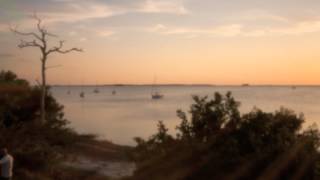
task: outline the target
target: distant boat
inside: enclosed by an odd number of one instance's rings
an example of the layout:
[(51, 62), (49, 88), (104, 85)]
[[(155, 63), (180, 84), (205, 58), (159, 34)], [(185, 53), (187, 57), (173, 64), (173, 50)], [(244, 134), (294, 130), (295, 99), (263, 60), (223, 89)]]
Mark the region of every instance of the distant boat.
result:
[(112, 92), (112, 95), (116, 95), (116, 91), (114, 89)]
[(96, 85), (93, 91), (95, 93), (99, 93), (100, 92), (97, 84)]
[(81, 90), (80, 95), (79, 93), (80, 98), (84, 98), (85, 96), (85, 94), (83, 88), (83, 83), (84, 85), (83, 81), (83, 79), (81, 85)]
[(251, 85), (248, 84), (242, 84), (243, 87), (247, 87)]
[(156, 87), (156, 78), (155, 78), (153, 86), (152, 85), (151, 98), (154, 100), (158, 100), (163, 98), (165, 96), (159, 92)]
[(165, 96), (163, 95), (158, 92), (155, 92), (151, 94), (152, 98), (152, 99), (157, 100), (157, 99), (161, 99)]
[(296, 86), (292, 86), (291, 89), (295, 90), (296, 88)]
[(80, 93), (80, 97), (83, 98), (85, 97), (85, 93), (83, 91)]
[(70, 85), (66, 86), (67, 88), (67, 94), (70, 95), (71, 94)]
[(99, 93), (100, 92), (98, 88), (95, 88), (93, 92), (95, 93)]

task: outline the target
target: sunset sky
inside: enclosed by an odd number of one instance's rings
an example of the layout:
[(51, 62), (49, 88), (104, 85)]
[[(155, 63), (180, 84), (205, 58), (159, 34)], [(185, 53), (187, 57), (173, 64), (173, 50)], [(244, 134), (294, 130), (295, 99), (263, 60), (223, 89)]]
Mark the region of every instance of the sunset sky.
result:
[(18, 48), (19, 38), (8, 30), (10, 26), (15, 26), (24, 31), (34, 31), (36, 22), (29, 16), (35, 12), (42, 19), (50, 32), (60, 36), (51, 40), (52, 45), (61, 39), (66, 40), (66, 47), (76, 47), (83, 48), (84, 52), (65, 55), (53, 55), (48, 62), (49, 66), (61, 65), (60, 67), (48, 70), (48, 79), (50, 84), (107, 84), (122, 83), (139, 84), (152, 83), (155, 75), (160, 83), (217, 84), (320, 84), (320, 0), (314, 0), (0, 0), (0, 69), (11, 70), (33, 82), (39, 78), (40, 68), (39, 51), (31, 48), (22, 50)]

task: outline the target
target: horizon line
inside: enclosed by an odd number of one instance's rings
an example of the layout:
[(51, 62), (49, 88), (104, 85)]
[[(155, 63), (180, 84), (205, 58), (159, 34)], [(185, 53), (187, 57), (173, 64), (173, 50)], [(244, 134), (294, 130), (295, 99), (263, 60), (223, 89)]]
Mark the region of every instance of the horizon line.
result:
[(123, 83), (125, 84), (119, 83), (120, 84), (116, 83), (117, 84), (53, 84), (48, 86), (232, 86), (243, 87), (247, 87), (254, 86), (252, 87), (263, 86), (274, 86), (297, 87), (310, 87), (315, 86), (313, 87), (320, 86), (320, 84), (204, 84), (180, 83), (165, 83), (159, 84), (141, 83)]

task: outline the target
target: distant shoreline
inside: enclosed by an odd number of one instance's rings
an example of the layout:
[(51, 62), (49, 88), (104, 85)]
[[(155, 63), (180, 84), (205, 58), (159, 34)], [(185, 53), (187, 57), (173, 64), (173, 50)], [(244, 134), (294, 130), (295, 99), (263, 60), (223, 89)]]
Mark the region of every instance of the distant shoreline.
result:
[[(263, 85), (264, 84), (258, 85), (254, 85), (256, 84), (250, 85), (245, 85), (247, 86), (241, 85), (223, 85), (205, 84), (157, 84), (157, 86), (165, 86), (169, 87), (171, 86), (180, 87), (178, 86), (185, 87), (189, 87), (187, 86), (194, 87), (241, 87), (245, 88), (256, 87), (320, 87), (320, 85), (267, 85), (269, 84)], [(52, 85), (49, 86), (53, 87), (116, 87), (135, 86), (155, 86), (152, 84), (99, 84), (101, 85), (93, 84), (81, 85), (77, 84), (69, 85), (59, 84), (56, 84)]]

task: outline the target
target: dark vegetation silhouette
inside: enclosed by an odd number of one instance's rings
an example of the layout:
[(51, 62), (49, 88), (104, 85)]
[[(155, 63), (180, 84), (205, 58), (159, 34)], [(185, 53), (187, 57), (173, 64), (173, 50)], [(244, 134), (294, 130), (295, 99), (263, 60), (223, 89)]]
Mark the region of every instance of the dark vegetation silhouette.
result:
[[(53, 98), (47, 86), (46, 101), (46, 121), (41, 122), (40, 117), (40, 112), (41, 106), (39, 100), (41, 96), (41, 87), (37, 86), (31, 86), (26, 80), (18, 78), (12, 71), (0, 71), (0, 147), (7, 147), (15, 158), (14, 175), (14, 179), (29, 180), (57, 179), (61, 180), (68, 179), (86, 179), (87, 172), (64, 168), (61, 164), (70, 153), (75, 153), (78, 151), (76, 143), (82, 143), (94, 140), (95, 136), (80, 135), (71, 129), (67, 127), (68, 121), (64, 118), (63, 107)], [(90, 175), (95, 180), (92, 171)]]
[(40, 50), (40, 55), (41, 55), (40, 59), (41, 63), (41, 94), (40, 103), (41, 107), (40, 116), (41, 121), (43, 122), (47, 119), (46, 112), (46, 106), (45, 108), (46, 102), (45, 103), (46, 98), (47, 88), (46, 74), (46, 70), (53, 67), (48, 67), (47, 64), (48, 59), (50, 55), (55, 54), (53, 53), (65, 54), (69, 53), (73, 51), (82, 52), (82, 49), (76, 48), (67, 49), (63, 49), (64, 47), (64, 43), (65, 41), (60, 40), (58, 45), (56, 46), (50, 47), (49, 44), (49, 38), (52, 37), (56, 38), (58, 36), (49, 32), (45, 26), (43, 26), (42, 21), (35, 13), (33, 17), (37, 22), (36, 26), (37, 30), (38, 31), (32, 32), (24, 32), (11, 27), (11, 31), (17, 35), (18, 35), (23, 37), (27, 39), (21, 39), (19, 45), (18, 43), (18, 47), (22, 49), (25, 48), (35, 48)]
[(236, 101), (229, 91), (225, 96), (215, 92), (214, 98), (193, 96), (194, 103), (190, 106), (190, 117), (184, 112), (178, 109), (177, 114), (181, 121), (180, 125), (177, 128), (178, 133), (176, 137), (169, 135), (165, 126), (161, 121), (158, 125), (158, 132), (146, 140), (139, 138), (135, 138), (137, 145), (131, 156), (138, 162), (138, 168), (134, 176), (130, 179), (137, 179), (141, 180), (148, 179), (165, 179), (169, 180), (182, 179), (189, 179), (202, 180), (215, 179), (219, 180), (230, 179), (315, 179), (319, 179), (320, 168), (319, 153), (319, 140), (320, 136), (317, 129), (311, 127), (305, 130), (301, 129), (304, 119), (303, 115), (298, 115), (292, 111), (284, 108), (271, 113), (255, 108), (249, 113), (241, 115), (239, 111), (240, 103)]

